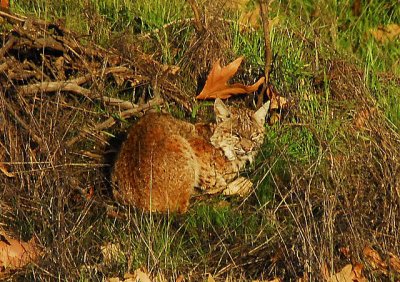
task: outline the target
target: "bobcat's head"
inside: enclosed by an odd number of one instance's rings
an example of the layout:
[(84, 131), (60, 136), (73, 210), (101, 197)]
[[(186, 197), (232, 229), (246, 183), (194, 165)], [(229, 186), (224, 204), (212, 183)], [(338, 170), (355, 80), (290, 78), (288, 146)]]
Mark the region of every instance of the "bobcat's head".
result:
[(268, 112), (269, 106), (269, 102), (263, 105), (259, 110), (255, 111), (248, 109), (240, 109), (232, 107), (228, 107), (223, 103), (221, 99), (215, 99), (214, 109), (216, 116), (217, 123), (210, 141), (214, 147), (222, 149), (226, 157), (231, 161), (238, 160), (246, 162), (252, 162), (260, 147), (263, 142), (265, 129), (265, 118)]

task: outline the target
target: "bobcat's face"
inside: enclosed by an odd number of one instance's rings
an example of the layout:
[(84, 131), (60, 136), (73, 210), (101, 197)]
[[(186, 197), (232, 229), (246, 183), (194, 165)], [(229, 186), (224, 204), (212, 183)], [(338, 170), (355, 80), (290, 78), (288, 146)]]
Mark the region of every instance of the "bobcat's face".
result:
[(264, 104), (257, 112), (247, 109), (228, 108), (220, 99), (215, 99), (214, 109), (216, 114), (217, 122), (214, 132), (210, 140), (214, 147), (222, 149), (226, 157), (231, 161), (237, 160), (248, 162), (246, 161), (252, 162), (257, 152), (263, 141), (265, 128), (264, 125), (269, 106), (269, 103)]

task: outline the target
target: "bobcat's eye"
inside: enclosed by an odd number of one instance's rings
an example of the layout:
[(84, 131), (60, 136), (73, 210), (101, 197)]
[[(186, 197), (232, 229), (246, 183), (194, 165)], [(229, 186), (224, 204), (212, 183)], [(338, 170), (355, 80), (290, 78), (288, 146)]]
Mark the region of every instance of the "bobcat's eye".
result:
[(232, 138), (236, 140), (240, 140), (241, 138), (241, 136), (237, 133), (233, 132), (232, 134)]
[(262, 139), (262, 136), (258, 134), (254, 133), (252, 134), (251, 134), (250, 138), (252, 141), (256, 141), (260, 140), (261, 137)]

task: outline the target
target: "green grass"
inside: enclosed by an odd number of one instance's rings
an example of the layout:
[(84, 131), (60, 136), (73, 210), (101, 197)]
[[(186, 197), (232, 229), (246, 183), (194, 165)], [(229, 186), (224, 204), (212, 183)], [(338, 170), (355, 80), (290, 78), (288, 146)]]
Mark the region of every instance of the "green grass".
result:
[[(399, 40), (383, 44), (376, 41), (369, 34), (369, 30), (390, 23), (400, 23), (400, 6), (397, 1), (366, 1), (361, 16), (352, 16), (351, 1), (274, 1), (271, 7), (271, 17), (279, 19), (270, 36), (274, 59), (271, 80), (280, 94), (290, 98), (296, 105), (281, 122), (267, 128), (265, 143), (256, 163), (249, 172), (255, 184), (255, 192), (247, 199), (220, 196), (202, 201), (195, 201), (187, 215), (155, 215), (143, 214), (139, 211), (121, 211), (128, 217), (124, 219), (109, 219), (103, 209), (94, 218), (84, 218), (91, 227), (78, 226), (76, 232), (77, 248), (62, 261), (76, 267), (71, 275), (85, 282), (102, 277), (121, 276), (142, 266), (154, 274), (161, 272), (174, 279), (181, 273), (197, 282), (205, 278), (205, 273), (218, 274), (218, 278), (245, 276), (250, 280), (276, 276), (294, 279), (302, 274), (309, 262), (312, 266), (310, 277), (319, 277), (317, 271), (322, 260), (329, 260), (338, 270), (343, 262), (334, 247), (353, 243), (354, 237), (361, 238), (358, 227), (367, 229), (368, 225), (352, 213), (351, 205), (363, 207), (356, 198), (366, 199), (367, 192), (363, 190), (363, 180), (368, 179), (373, 191), (380, 191), (378, 183), (390, 169), (385, 170), (383, 150), (392, 150), (395, 157), (397, 148), (361, 147), (381, 140), (368, 131), (355, 132), (352, 123), (360, 102), (343, 86), (344, 99), (338, 99), (332, 91), (330, 62), (344, 59), (364, 73), (365, 97), (372, 97), (375, 107), (382, 111), (386, 120), (373, 121), (378, 126), (383, 123), (399, 134), (400, 124), (400, 49)], [(181, 24), (181, 20), (193, 17), (190, 7), (185, 1), (171, 0), (128, 1), (124, 0), (74, 1), (33, 1), (14, 1), (13, 11), (50, 20), (63, 18), (67, 27), (85, 35), (85, 40), (93, 40), (104, 47), (110, 46), (116, 36), (123, 35), (165, 64), (181, 64), (195, 32), (193, 26)], [(250, 69), (251, 80), (262, 74), (264, 65), (264, 42), (262, 30), (242, 32), (236, 22), (239, 13), (231, 13), (228, 32), (230, 40), (229, 51), (236, 56), (245, 55), (246, 63), (241, 67)], [(59, 234), (53, 228), (56, 224), (53, 218), (50, 227), (20, 215), (14, 223), (21, 235), (41, 233), (43, 244), (51, 247)], [(361, 157), (372, 156), (367, 160), (359, 160), (374, 167), (374, 160), (383, 167), (373, 176), (365, 176), (354, 163), (354, 171), (349, 170), (350, 165), (342, 167), (340, 161)], [(111, 265), (101, 265), (100, 247), (110, 243), (119, 243), (122, 253)], [(355, 249), (365, 243), (384, 243), (371, 241), (372, 235), (354, 242)], [(351, 224), (347, 239), (335, 230)], [(196, 104), (190, 118), (197, 119), (197, 112), (208, 105)], [(387, 251), (399, 251), (398, 244), (387, 243)], [(101, 273), (82, 267), (100, 264)], [(171, 107), (170, 111), (181, 117), (186, 116), (182, 110)], [(46, 267), (53, 273), (56, 259), (52, 258)], [(270, 263), (275, 255), (281, 254), (279, 263)], [(152, 41), (141, 38), (138, 34), (148, 34)], [(71, 216), (69, 226), (80, 220)], [(354, 196), (352, 188), (361, 188)], [(391, 203), (395, 212), (399, 210), (395, 203)], [(35, 276), (27, 270), (27, 277)], [(397, 239), (399, 234), (388, 234)], [(370, 274), (369, 279), (379, 279)], [(36, 220), (40, 213), (35, 210)], [(95, 212), (88, 208), (87, 213)]]

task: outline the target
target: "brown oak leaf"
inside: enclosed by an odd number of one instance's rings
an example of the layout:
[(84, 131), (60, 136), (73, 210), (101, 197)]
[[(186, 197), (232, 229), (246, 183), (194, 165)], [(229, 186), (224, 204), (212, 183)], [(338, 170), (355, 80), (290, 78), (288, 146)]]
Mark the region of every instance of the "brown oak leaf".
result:
[(247, 86), (239, 83), (237, 83), (230, 85), (228, 84), (228, 80), (234, 76), (238, 69), (244, 57), (240, 57), (223, 68), (221, 67), (219, 59), (214, 63), (212, 68), (208, 76), (204, 87), (200, 94), (195, 98), (200, 99), (214, 99), (218, 98), (223, 99), (227, 99), (233, 95), (244, 94), (248, 94), (256, 91), (265, 79), (264, 77), (260, 78), (257, 82), (252, 85)]
[(27, 242), (21, 241), (13, 238), (4, 232), (0, 230), (0, 275), (2, 267), (4, 270), (11, 269), (11, 270), (21, 268), (27, 264), (32, 262), (38, 258), (40, 252), (38, 247), (33, 239)]

